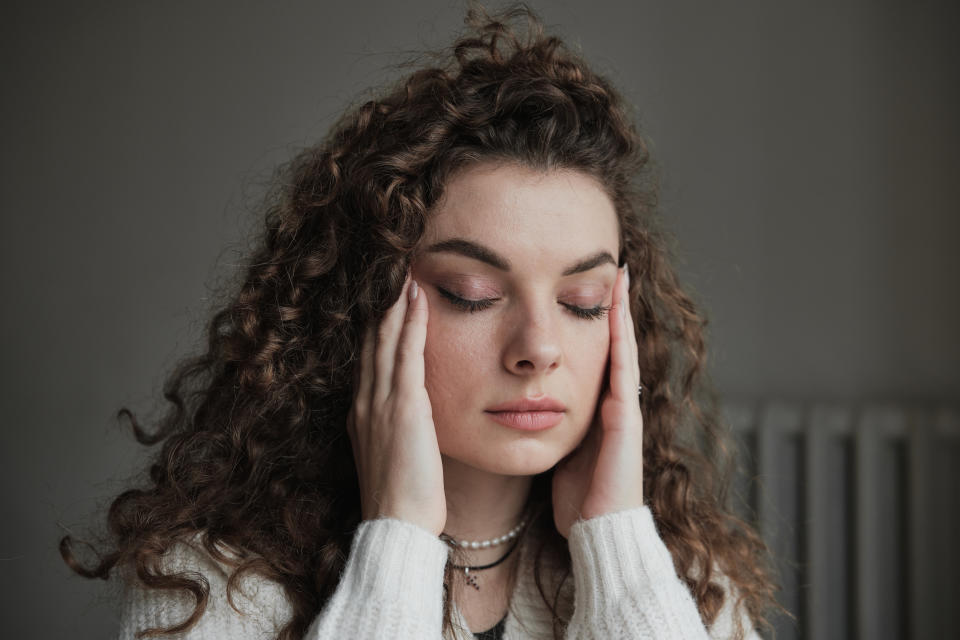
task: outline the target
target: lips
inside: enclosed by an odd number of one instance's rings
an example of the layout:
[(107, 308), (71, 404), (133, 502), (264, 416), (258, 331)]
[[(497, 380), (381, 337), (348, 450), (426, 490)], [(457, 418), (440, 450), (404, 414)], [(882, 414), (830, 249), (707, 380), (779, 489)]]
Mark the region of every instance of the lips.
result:
[(486, 409), (487, 412), (518, 411), (539, 411), (562, 412), (566, 411), (566, 407), (559, 401), (549, 396), (544, 396), (537, 398), (523, 398), (511, 401)]
[(505, 426), (526, 431), (538, 431), (555, 426), (562, 421), (566, 408), (563, 404), (551, 397), (546, 396), (538, 399), (524, 398), (497, 405), (486, 410), (493, 420)]

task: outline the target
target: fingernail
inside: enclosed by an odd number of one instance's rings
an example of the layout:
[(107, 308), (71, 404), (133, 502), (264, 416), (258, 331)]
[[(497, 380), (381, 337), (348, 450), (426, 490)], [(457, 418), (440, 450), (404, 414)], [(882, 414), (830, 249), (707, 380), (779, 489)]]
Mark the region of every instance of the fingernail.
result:
[(626, 306), (625, 299), (621, 297), (620, 304), (620, 312), (621, 318), (625, 319), (626, 317)]
[(629, 288), (630, 280), (629, 268), (626, 264), (624, 267), (625, 279), (626, 287)]
[(418, 286), (416, 280), (411, 280), (411, 282), (408, 291), (409, 300), (413, 301), (417, 298), (418, 292)]

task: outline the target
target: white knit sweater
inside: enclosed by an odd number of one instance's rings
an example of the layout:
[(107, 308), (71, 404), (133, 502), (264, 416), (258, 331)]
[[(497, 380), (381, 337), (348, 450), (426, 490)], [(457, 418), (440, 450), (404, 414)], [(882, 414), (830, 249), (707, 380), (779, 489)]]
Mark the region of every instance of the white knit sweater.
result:
[[(560, 605), (571, 618), (565, 636), (566, 640), (661, 639), (725, 639), (733, 636), (735, 591), (728, 590), (724, 607), (709, 630), (704, 627), (694, 601), (685, 584), (677, 577), (670, 553), (658, 535), (650, 509), (645, 506), (574, 523), (568, 539), (573, 575)], [(447, 544), (426, 530), (395, 518), (361, 522), (356, 532), (342, 578), (332, 598), (311, 625), (303, 640), (366, 639), (440, 640), (442, 624), (443, 575), (448, 553)], [(226, 569), (196, 545), (181, 543), (164, 556), (163, 569), (199, 572), (210, 582), (210, 595), (205, 613), (191, 630), (171, 637), (182, 640), (248, 640), (273, 638), (291, 615), (291, 607), (279, 585), (254, 574), (243, 579), (233, 601), (240, 614), (228, 603), (226, 595)], [(184, 621), (193, 609), (193, 598), (182, 594), (142, 589), (127, 573), (121, 617), (120, 640), (132, 640), (136, 631), (151, 627), (164, 627)], [(532, 578), (532, 550), (523, 542), (518, 546), (520, 573), (511, 598), (504, 633), (504, 640), (552, 639), (552, 617)], [(455, 638), (472, 639), (462, 614), (454, 606)], [(747, 640), (760, 640), (745, 612), (739, 612)], [(721, 587), (731, 588), (721, 575)]]

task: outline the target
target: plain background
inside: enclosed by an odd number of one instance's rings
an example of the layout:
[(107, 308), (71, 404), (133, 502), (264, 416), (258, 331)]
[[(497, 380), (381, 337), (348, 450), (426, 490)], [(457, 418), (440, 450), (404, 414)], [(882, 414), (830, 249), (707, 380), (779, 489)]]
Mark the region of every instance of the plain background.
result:
[[(419, 51), (447, 45), (463, 20), (462, 2), (417, 0), (406, 2), (7, 2), (0, 23), (3, 99), (0, 185), (3, 334), (0, 566), (0, 616), (4, 637), (109, 638), (116, 617), (108, 585), (73, 576), (58, 557), (57, 542), (64, 533), (82, 534), (146, 458), (113, 414), (123, 405), (154, 416), (162, 381), (175, 362), (195, 348), (217, 282), (233, 277), (260, 212), (252, 209), (274, 166), (322, 136), (335, 117), (398, 73), (392, 66)], [(663, 173), (663, 216), (677, 237), (678, 269), (708, 316), (712, 378), (729, 397), (954, 402), (960, 398), (958, 165), (958, 4), (946, 1), (743, 1), (581, 2), (545, 0), (532, 4), (547, 24), (564, 36), (626, 93)]]

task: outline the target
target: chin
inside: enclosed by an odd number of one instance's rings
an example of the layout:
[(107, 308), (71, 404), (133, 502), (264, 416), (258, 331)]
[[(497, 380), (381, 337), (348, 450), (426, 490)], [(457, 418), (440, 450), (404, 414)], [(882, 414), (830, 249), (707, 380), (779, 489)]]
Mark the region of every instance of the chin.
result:
[(566, 455), (555, 445), (547, 445), (541, 442), (528, 442), (511, 443), (498, 451), (490, 450), (483, 452), (472, 451), (469, 457), (459, 458), (465, 463), (475, 468), (492, 473), (514, 476), (528, 476), (537, 475), (548, 470), (557, 464)]

